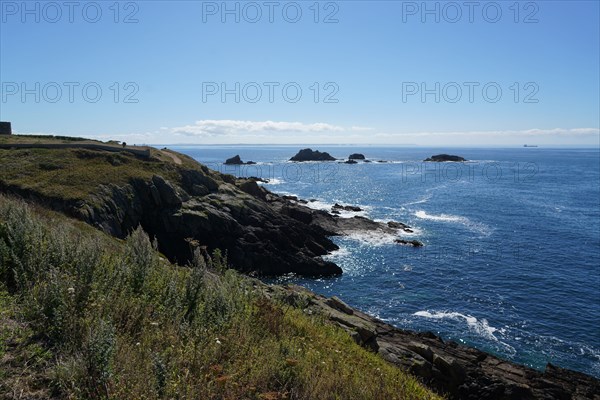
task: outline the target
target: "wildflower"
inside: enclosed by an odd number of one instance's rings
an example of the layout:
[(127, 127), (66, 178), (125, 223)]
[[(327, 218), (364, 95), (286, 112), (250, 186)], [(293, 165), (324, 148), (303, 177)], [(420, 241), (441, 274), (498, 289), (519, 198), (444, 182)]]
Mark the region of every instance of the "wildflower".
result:
[(216, 340), (216, 344), (221, 345), (222, 344), (220, 340), (219, 339), (219, 338), (214, 339)]
[(69, 287), (67, 290), (67, 292), (71, 295), (73, 295), (75, 293), (75, 289), (73, 287)]

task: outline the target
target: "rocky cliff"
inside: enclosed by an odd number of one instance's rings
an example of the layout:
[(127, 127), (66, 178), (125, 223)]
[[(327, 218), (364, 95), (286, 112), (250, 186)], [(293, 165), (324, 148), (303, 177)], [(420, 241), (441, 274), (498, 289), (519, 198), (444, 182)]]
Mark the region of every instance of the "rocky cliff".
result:
[[(320, 257), (338, 248), (328, 237), (360, 229), (379, 229), (394, 231), (384, 224), (379, 224), (364, 218), (341, 219), (322, 211), (312, 210), (300, 202), (273, 194), (257, 184), (254, 179), (237, 179), (230, 175), (218, 173), (180, 154), (161, 151), (148, 160), (124, 153), (117, 159), (102, 151), (80, 151), (68, 149), (44, 150), (40, 153), (15, 149), (6, 151), (0, 166), (5, 162), (8, 170), (11, 166), (9, 158), (20, 161), (27, 160), (40, 171), (31, 170), (26, 173), (10, 171), (0, 179), (0, 190), (17, 194), (85, 221), (116, 237), (123, 238), (139, 225), (158, 241), (161, 251), (172, 260), (183, 264), (190, 259), (195, 247), (208, 251), (218, 248), (227, 252), (231, 265), (242, 272), (259, 275), (279, 275), (289, 273), (308, 276), (328, 276), (341, 274), (342, 270), (332, 262), (325, 261)], [(70, 157), (77, 162), (83, 161), (88, 166), (66, 167), (59, 162)], [(90, 170), (94, 170), (93, 176), (82, 178)], [(23, 177), (28, 175), (38, 178), (25, 181)], [(43, 163), (39, 162), (42, 155), (49, 156)], [(62, 182), (58, 184), (42, 185), (50, 182)], [(121, 178), (124, 173), (130, 175), (127, 179)], [(115, 178), (116, 171), (122, 174)]]

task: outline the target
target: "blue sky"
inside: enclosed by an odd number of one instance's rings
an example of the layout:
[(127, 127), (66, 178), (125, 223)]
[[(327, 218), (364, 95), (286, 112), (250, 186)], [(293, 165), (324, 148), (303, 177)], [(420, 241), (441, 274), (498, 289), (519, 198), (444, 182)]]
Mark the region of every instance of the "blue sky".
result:
[(599, 145), (600, 107), (600, 10), (598, 1), (478, 2), (329, 1), (267, 2), (230, 1), (226, 2), (176, 1), (98, 2), (17, 2), (0, 0), (0, 119), (12, 121), (15, 132), (72, 135), (152, 144), (281, 143), (396, 144), (470, 146), (539, 144), (544, 145)]

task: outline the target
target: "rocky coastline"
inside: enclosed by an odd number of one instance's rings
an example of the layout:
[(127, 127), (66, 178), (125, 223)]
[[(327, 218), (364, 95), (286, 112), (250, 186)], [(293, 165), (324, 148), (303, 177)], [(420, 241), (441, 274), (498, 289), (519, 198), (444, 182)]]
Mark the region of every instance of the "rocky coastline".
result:
[(273, 298), (303, 309), (305, 313), (321, 315), (333, 324), (342, 328), (360, 345), (377, 353), (389, 362), (419, 378), (425, 385), (451, 399), (481, 400), (582, 399), (600, 400), (600, 380), (587, 375), (548, 364), (543, 372), (499, 358), (491, 354), (450, 341), (446, 341), (431, 332), (414, 332), (395, 327), (351, 307), (336, 297), (328, 298), (314, 293), (303, 287), (295, 285), (266, 285), (257, 280), (255, 285)]
[[(197, 248), (207, 251), (219, 248), (227, 252), (229, 262), (238, 270), (252, 276), (273, 276), (291, 273), (304, 276), (334, 276), (343, 273), (339, 266), (321, 257), (339, 248), (329, 238), (359, 231), (370, 231), (394, 236), (399, 245), (420, 247), (422, 243), (402, 238), (402, 234), (413, 232), (410, 227), (398, 221), (378, 222), (358, 215), (342, 218), (334, 212), (359, 213), (360, 207), (337, 204), (329, 211), (310, 208), (307, 201), (291, 196), (279, 196), (262, 187), (255, 178), (240, 178), (216, 172), (194, 162), (187, 165), (168, 164), (146, 177), (137, 177), (124, 184), (105, 183), (93, 188), (84, 200), (75, 201), (47, 196), (31, 188), (7, 183), (0, 178), (0, 192), (9, 193), (82, 220), (114, 236), (122, 238), (139, 226), (158, 241), (161, 252), (174, 261), (185, 265)], [(443, 340), (432, 333), (417, 333), (396, 328), (348, 306), (337, 298), (328, 299), (297, 286), (266, 285), (256, 279), (256, 286), (270, 295), (310, 313), (322, 314), (330, 321), (346, 330), (357, 343), (378, 353), (388, 361), (412, 373), (430, 387), (455, 399), (600, 399), (600, 381), (592, 377), (550, 365), (542, 372), (500, 359), (487, 353)], [(184, 162), (186, 156), (178, 155)]]

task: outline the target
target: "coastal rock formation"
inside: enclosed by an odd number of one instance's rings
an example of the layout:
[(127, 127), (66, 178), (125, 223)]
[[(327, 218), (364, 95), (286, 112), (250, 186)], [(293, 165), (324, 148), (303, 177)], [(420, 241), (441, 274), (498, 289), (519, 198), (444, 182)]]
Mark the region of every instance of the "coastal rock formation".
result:
[(350, 160), (365, 160), (365, 156), (363, 154), (357, 153), (353, 153), (347, 158)]
[(256, 163), (252, 161), (244, 162), (241, 159), (239, 155), (237, 155), (233, 157), (226, 160), (225, 163), (227, 165), (251, 165), (256, 164)]
[(335, 264), (324, 260), (320, 257), (338, 248), (319, 228), (307, 225), (297, 218), (276, 212), (266, 201), (268, 192), (251, 179), (227, 182), (220, 180), (218, 175), (190, 173), (185, 176), (183, 186), (178, 186), (159, 176), (153, 176), (151, 182), (140, 180), (123, 187), (103, 186), (100, 192), (92, 197), (92, 201), (73, 211), (83, 219), (118, 237), (122, 237), (140, 223), (150, 235), (157, 238), (163, 253), (173, 260), (183, 263), (190, 259), (193, 251), (187, 239), (192, 238), (200, 245), (212, 249), (219, 248), (226, 251), (231, 264), (240, 271), (262, 275), (278, 275), (289, 273), (310, 276), (326, 276), (342, 274), (342, 270)]
[(468, 161), (462, 157), (454, 155), (442, 154), (438, 154), (440, 155), (435, 155), (428, 158), (423, 161), (430, 162), (461, 162)]
[[(183, 263), (191, 258), (193, 250), (190, 246), (190, 239), (209, 249), (219, 248), (226, 251), (233, 267), (245, 273), (269, 276), (291, 273), (307, 276), (329, 276), (341, 274), (342, 270), (334, 263), (326, 261), (320, 257), (338, 248), (329, 237), (348, 234), (360, 231), (368, 231), (397, 236), (399, 232), (409, 229), (407, 225), (397, 222), (377, 222), (361, 216), (349, 218), (339, 218), (325, 211), (306, 207), (307, 202), (294, 196), (279, 196), (258, 185), (255, 179), (235, 178), (229, 175), (222, 175), (203, 166), (201, 170), (182, 170), (182, 179), (179, 186), (155, 174), (150, 181), (139, 179), (126, 186), (104, 185), (95, 193), (91, 195), (89, 202), (81, 202), (71, 209), (71, 213), (115, 236), (122, 237), (139, 225), (158, 240), (161, 251), (171, 259)], [(336, 204), (332, 210), (361, 211), (360, 207)]]
[(396, 239), (395, 242), (396, 243), (403, 245), (406, 245), (414, 247), (423, 247), (423, 243), (417, 240), (412, 240)]
[(357, 161), (353, 160), (354, 159), (350, 159), (344, 162), (346, 164), (357, 164)]
[(353, 308), (335, 297), (327, 298), (295, 285), (278, 286), (274, 285), (267, 286), (257, 281), (256, 286), (263, 290), (270, 296), (281, 300), (293, 306), (302, 307), (306, 313), (324, 315), (330, 322), (343, 328), (359, 344), (379, 354), (388, 361), (418, 377), (428, 386), (439, 393), (448, 395), (450, 399), (519, 400), (539, 399), (600, 399), (600, 380), (584, 374), (564, 369), (548, 364), (543, 372), (500, 359), (490, 354), (449, 341), (445, 341), (431, 332), (420, 333), (399, 329)]
[[(241, 272), (265, 276), (292, 273), (307, 276), (331, 276), (343, 273), (339, 266), (321, 257), (338, 248), (328, 237), (363, 230), (375, 230), (395, 236), (399, 229), (363, 217), (339, 218), (327, 212), (307, 207), (308, 202), (293, 196), (278, 196), (258, 184), (255, 178), (244, 179), (213, 171), (183, 155), (177, 155), (179, 163), (126, 155), (121, 156), (122, 160), (115, 164), (111, 153), (100, 150), (86, 150), (56, 149), (56, 157), (74, 155), (84, 157), (86, 164), (93, 164), (97, 179), (90, 185), (86, 179), (77, 181), (79, 193), (73, 198), (55, 196), (48, 192), (21, 185), (15, 179), (10, 184), (0, 176), (0, 191), (11, 193), (80, 219), (116, 237), (123, 238), (140, 225), (152, 237), (157, 238), (161, 252), (174, 261), (184, 265), (191, 259), (195, 244), (209, 250), (220, 249), (227, 253), (230, 264)], [(128, 179), (116, 180), (112, 176), (114, 168), (122, 168), (125, 162), (129, 175)], [(14, 150), (25, 156), (36, 157), (25, 150)], [(360, 208), (337, 205), (343, 209), (356, 211)]]
[(402, 230), (405, 232), (409, 233), (413, 233), (413, 230), (407, 225), (403, 223), (394, 221), (390, 221), (386, 224), (391, 228), (398, 229), (398, 230)]
[(348, 205), (341, 205), (337, 203), (336, 203), (332, 206), (332, 210), (341, 210), (355, 212), (359, 212), (363, 210), (360, 207)]
[(296, 155), (291, 158), (290, 161), (304, 162), (305, 161), (335, 161), (336, 159), (326, 152), (321, 152), (317, 150), (313, 151), (312, 149), (308, 148), (307, 149), (303, 149), (299, 151)]

